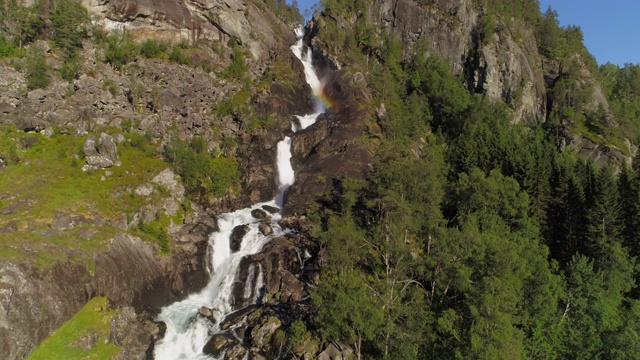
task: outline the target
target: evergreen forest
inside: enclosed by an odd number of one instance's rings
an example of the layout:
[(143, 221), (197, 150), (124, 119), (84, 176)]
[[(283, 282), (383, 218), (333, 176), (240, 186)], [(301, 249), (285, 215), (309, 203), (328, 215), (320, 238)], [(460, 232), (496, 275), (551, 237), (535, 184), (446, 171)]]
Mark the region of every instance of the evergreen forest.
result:
[[(624, 134), (637, 143), (640, 115), (640, 65), (598, 65), (582, 43), (582, 33), (578, 26), (560, 27), (555, 10), (540, 13), (538, 1), (475, 1), (483, 10), (483, 28), (477, 34), (479, 43), (496, 32), (520, 26), (534, 28), (540, 52), (547, 60), (561, 64), (562, 75), (547, 87), (549, 106), (546, 122), (515, 123), (509, 105), (494, 103), (466, 88), (464, 76), (453, 76), (449, 64), (437, 56), (407, 56), (398, 38), (383, 32), (377, 39), (365, 18), (368, 1), (322, 1), (326, 32), (319, 35), (324, 46), (339, 55), (353, 72), (366, 70), (368, 86), (377, 103), (384, 104), (387, 115), (378, 120), (382, 135), (366, 139), (377, 157), (371, 180), (344, 180), (309, 210), (314, 234), (331, 257), (313, 294), (314, 314), (307, 325), (324, 340), (344, 341), (353, 347), (358, 358), (403, 359), (640, 359), (640, 300), (638, 258), (640, 254), (640, 168), (626, 164), (597, 165), (562, 147), (559, 128), (566, 118), (585, 125), (585, 131), (613, 139)], [(606, 93), (616, 125), (599, 120), (606, 116), (583, 108), (591, 90), (579, 85), (583, 67), (593, 72)], [(349, 31), (343, 31), (335, 18), (355, 19)]]

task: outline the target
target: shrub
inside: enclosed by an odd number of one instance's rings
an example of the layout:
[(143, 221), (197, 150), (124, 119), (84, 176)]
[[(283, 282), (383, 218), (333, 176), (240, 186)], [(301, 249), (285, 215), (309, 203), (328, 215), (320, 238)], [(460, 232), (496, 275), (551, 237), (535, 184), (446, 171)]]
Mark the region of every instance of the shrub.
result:
[(30, 90), (40, 88), (45, 88), (50, 84), (51, 80), (48, 74), (49, 67), (48, 67), (44, 51), (41, 47), (34, 46), (29, 49), (25, 65), (27, 76), (27, 86)]
[(163, 42), (158, 41), (154, 39), (148, 39), (141, 43), (140, 50), (140, 54), (146, 58), (150, 58), (161, 57), (167, 50), (167, 45)]
[(19, 50), (17, 45), (12, 41), (6, 39), (5, 35), (0, 33), (0, 58), (11, 57), (17, 56), (19, 54)]
[(69, 58), (66, 58), (60, 70), (60, 74), (63, 79), (67, 81), (71, 81), (78, 78), (80, 72), (82, 68), (82, 65), (80, 60), (77, 56)]
[(132, 125), (132, 120), (130, 119), (123, 119), (120, 124), (121, 130), (126, 133), (128, 133), (131, 131)]
[(245, 56), (244, 51), (241, 47), (236, 45), (233, 49), (232, 57), (232, 61), (230, 65), (223, 70), (223, 76), (230, 78), (240, 79), (244, 77), (246, 70)]
[(102, 88), (104, 90), (108, 90), (113, 96), (117, 95), (119, 91), (119, 87), (117, 83), (113, 80), (108, 78), (103, 81)]
[(147, 224), (141, 223), (139, 225), (139, 230), (143, 233), (148, 235), (151, 237), (160, 245), (162, 253), (168, 253), (170, 250), (170, 243), (171, 239), (162, 223), (159, 218)]
[(190, 63), (189, 58), (182, 50), (180, 47), (174, 47), (172, 50), (171, 54), (169, 56), (169, 60), (173, 62), (184, 65), (188, 65)]
[(105, 52), (105, 61), (109, 63), (114, 67), (118, 69), (130, 62), (134, 60), (138, 53), (139, 49), (137, 44), (132, 40), (130, 35), (125, 31), (117, 31), (107, 37), (107, 48)]
[(82, 40), (86, 37), (87, 33), (84, 25), (89, 19), (87, 10), (83, 7), (81, 3), (69, 0), (58, 0), (50, 16), (53, 29), (52, 39), (56, 47), (62, 51), (64, 57), (73, 57), (77, 52), (78, 48), (82, 47)]
[(237, 161), (234, 157), (213, 157), (206, 151), (204, 139), (196, 137), (189, 143), (183, 140), (176, 140), (165, 149), (165, 159), (172, 164), (173, 169), (180, 175), (187, 190), (190, 194), (194, 194), (198, 193), (202, 196), (208, 196), (221, 197), (229, 190), (236, 189), (240, 181), (240, 174)]

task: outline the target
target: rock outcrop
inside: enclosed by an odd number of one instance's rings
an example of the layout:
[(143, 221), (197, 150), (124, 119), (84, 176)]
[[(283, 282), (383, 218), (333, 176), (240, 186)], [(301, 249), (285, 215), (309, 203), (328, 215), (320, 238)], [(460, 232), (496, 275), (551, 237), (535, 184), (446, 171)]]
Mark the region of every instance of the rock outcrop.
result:
[(256, 5), (254, 1), (226, 0), (190, 0), (182, 2), (167, 0), (101, 0), (97, 1), (83, 0), (83, 4), (89, 9), (90, 14), (95, 16), (97, 23), (108, 29), (125, 29), (138, 38), (158, 38), (170, 41), (188, 40), (192, 43), (203, 42), (226, 42), (231, 39), (236, 39), (250, 50), (255, 60), (267, 55), (270, 49), (278, 48), (283, 44), (280, 40), (284, 39), (285, 44), (292, 44), (295, 39), (293, 35), (271, 11), (265, 10), (264, 4)]
[(86, 139), (84, 144), (83, 149), (86, 160), (88, 166), (94, 168), (106, 168), (117, 165), (118, 156), (117, 147), (113, 137), (105, 133), (101, 133), (98, 140), (97, 140), (91, 135)]
[(326, 85), (324, 90), (328, 97), (335, 100), (335, 106), (319, 117), (315, 124), (304, 130), (296, 133), (292, 137), (292, 164), (296, 173), (295, 182), (285, 195), (284, 215), (304, 214), (308, 203), (318, 194), (323, 194), (344, 178), (365, 179), (374, 158), (366, 146), (366, 137), (374, 135), (375, 128), (367, 126), (372, 118), (370, 97), (362, 84), (358, 84), (355, 77), (344, 70), (335, 71), (325, 68), (323, 77)]

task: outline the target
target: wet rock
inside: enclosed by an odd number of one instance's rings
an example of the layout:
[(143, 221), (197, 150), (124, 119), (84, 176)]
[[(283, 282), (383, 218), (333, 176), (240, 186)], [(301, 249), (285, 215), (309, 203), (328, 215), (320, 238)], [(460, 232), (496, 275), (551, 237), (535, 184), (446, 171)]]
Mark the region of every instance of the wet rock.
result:
[(262, 235), (267, 236), (271, 235), (273, 234), (273, 230), (271, 226), (270, 225), (265, 223), (261, 223), (260, 225), (259, 223), (259, 230)]
[(229, 349), (225, 354), (224, 359), (227, 360), (238, 360), (243, 359), (247, 352), (247, 349), (243, 346), (239, 344), (237, 344)]
[(252, 260), (259, 263), (263, 272), (264, 292), (263, 302), (270, 303), (278, 302), (282, 303), (299, 301), (307, 295), (305, 289), (304, 285), (296, 276), (301, 270), (300, 263), (295, 245), (288, 239), (284, 237), (278, 237), (267, 243), (260, 253), (247, 257)]
[(373, 116), (373, 107), (365, 104), (371, 104), (371, 95), (362, 87), (356, 87), (351, 84), (352, 76), (344, 70), (327, 74), (325, 90), (330, 98), (341, 99), (339, 103), (318, 122), (296, 135), (299, 139), (299, 148), (291, 163), (299, 163), (293, 168), (296, 172), (296, 181), (285, 194), (283, 214), (287, 216), (296, 214), (301, 215), (305, 214), (308, 204), (315, 199), (316, 195), (325, 193), (340, 183), (342, 178), (366, 179), (373, 164), (373, 156), (360, 139), (364, 136), (369, 136), (378, 129), (367, 126), (367, 120)]
[(231, 328), (231, 327), (235, 327), (242, 323), (245, 317), (255, 320), (257, 318), (263, 313), (263, 309), (258, 308), (254, 305), (250, 305), (241, 309), (230, 314), (221, 322), (220, 327), (223, 330), (227, 330)]
[(262, 208), (263, 209), (268, 212), (272, 214), (278, 214), (280, 211), (280, 209), (276, 207), (268, 205), (263, 205)]
[(238, 344), (238, 341), (230, 335), (223, 333), (215, 334), (207, 343), (202, 350), (204, 354), (210, 355), (214, 357), (219, 357), (222, 353), (222, 352), (228, 348)]
[(250, 228), (246, 225), (237, 225), (233, 230), (231, 235), (230, 236), (230, 248), (232, 252), (236, 252), (240, 250), (243, 238), (248, 232)]
[(203, 317), (215, 322), (215, 320), (213, 314), (213, 310), (204, 306), (202, 306), (199, 310), (199, 314)]
[(252, 345), (256, 347), (261, 348), (265, 347), (269, 342), (272, 336), (278, 328), (280, 328), (281, 324), (280, 320), (274, 316), (270, 316), (270, 317), (263, 319), (262, 323), (255, 326), (251, 332), (251, 337)]
[(251, 211), (252, 218), (253, 217), (257, 219), (264, 219), (267, 217), (267, 213), (264, 211), (260, 209), (255, 209)]
[(324, 120), (324, 116), (322, 114), (313, 125), (303, 130), (296, 132), (292, 137), (292, 143), (291, 148), (292, 156), (291, 160), (294, 170), (307, 158), (321, 141), (329, 135), (329, 129), (328, 122)]

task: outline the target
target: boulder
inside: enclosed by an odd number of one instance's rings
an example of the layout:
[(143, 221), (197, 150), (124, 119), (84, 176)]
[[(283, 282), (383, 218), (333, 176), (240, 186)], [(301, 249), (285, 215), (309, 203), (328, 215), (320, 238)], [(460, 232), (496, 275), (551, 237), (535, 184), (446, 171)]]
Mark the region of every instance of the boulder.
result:
[(224, 356), (224, 360), (237, 360), (244, 359), (245, 356), (247, 352), (247, 349), (243, 346), (239, 344), (238, 344), (228, 349)]
[(267, 236), (271, 235), (273, 234), (273, 230), (271, 226), (270, 225), (265, 223), (261, 223), (260, 225), (259, 223), (259, 230), (262, 235)]
[(281, 323), (279, 319), (275, 316), (271, 316), (264, 319), (261, 324), (257, 325), (252, 329), (251, 334), (252, 345), (259, 348), (263, 348), (268, 344), (276, 330), (281, 327)]
[(317, 357), (318, 360), (341, 360), (348, 359), (352, 358), (353, 354), (353, 350), (349, 346), (342, 344), (336, 343), (338, 344), (330, 343)]
[(179, 180), (179, 178), (171, 169), (167, 168), (154, 177), (151, 181), (163, 187), (173, 196), (178, 199), (182, 199), (185, 193), (185, 189)]
[(214, 335), (207, 343), (203, 348), (203, 353), (217, 358), (221, 355), (223, 351), (234, 345), (238, 344), (237, 340), (231, 336), (225, 333), (220, 333)]
[(117, 147), (113, 137), (105, 133), (102, 133), (97, 141), (94, 136), (89, 136), (84, 142), (83, 149), (87, 163), (90, 166), (105, 168), (112, 167), (118, 158)]
[(98, 142), (98, 153), (102, 156), (114, 162), (118, 159), (118, 155), (116, 143), (112, 136), (105, 133), (101, 133)]
[(212, 321), (212, 322), (216, 322), (215, 321), (213, 314), (213, 310), (204, 306), (202, 306), (199, 310), (199, 315)]
[(237, 225), (233, 230), (231, 235), (230, 236), (230, 248), (232, 252), (236, 252), (240, 250), (243, 238), (247, 234), (249, 230), (249, 226), (245, 225)]
[(262, 208), (263, 209), (268, 212), (272, 214), (278, 214), (280, 211), (281, 210), (277, 207), (272, 206), (268, 205), (263, 205)]
[(251, 211), (252, 218), (253, 217), (257, 219), (264, 219), (267, 217), (267, 213), (264, 211), (260, 209), (255, 209)]

